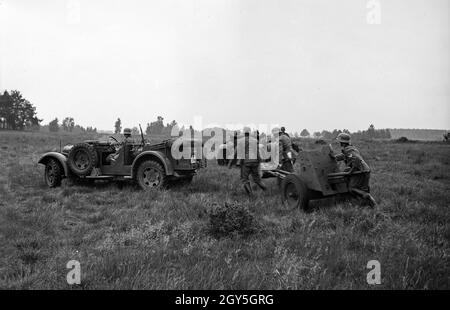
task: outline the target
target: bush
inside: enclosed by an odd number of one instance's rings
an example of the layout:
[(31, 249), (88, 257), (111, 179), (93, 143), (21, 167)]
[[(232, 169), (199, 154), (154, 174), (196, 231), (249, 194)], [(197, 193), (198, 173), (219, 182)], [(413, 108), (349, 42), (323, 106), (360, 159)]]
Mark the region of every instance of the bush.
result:
[(396, 142), (402, 143), (406, 143), (409, 142), (409, 139), (405, 137), (401, 137), (397, 139)]
[(209, 232), (214, 236), (218, 238), (233, 235), (247, 236), (257, 231), (259, 226), (254, 216), (247, 207), (237, 203), (226, 203), (222, 205), (215, 204), (209, 212)]

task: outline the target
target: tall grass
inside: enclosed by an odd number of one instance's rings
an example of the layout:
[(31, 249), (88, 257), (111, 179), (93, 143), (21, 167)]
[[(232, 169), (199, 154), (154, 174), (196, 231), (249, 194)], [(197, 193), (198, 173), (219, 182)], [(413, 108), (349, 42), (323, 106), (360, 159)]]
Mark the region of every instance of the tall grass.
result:
[[(450, 145), (441, 143), (417, 143), (363, 142), (357, 145), (373, 169), (371, 189), (379, 205), (373, 209), (360, 206), (357, 201), (332, 199), (311, 202), (314, 212), (306, 214), (298, 210), (288, 211), (283, 208), (275, 180), (265, 180), (269, 188), (266, 193), (258, 192), (255, 199), (248, 199), (240, 185), (238, 170), (220, 167), (211, 162), (189, 185), (174, 187), (165, 191), (142, 192), (131, 184), (97, 183), (92, 186), (64, 185), (56, 189), (47, 189), (42, 180), (43, 168), (36, 164), (41, 152), (59, 147), (59, 138), (50, 134), (14, 133), (0, 132), (0, 288), (51, 289), (69, 288), (96, 289), (332, 289), (340, 288), (357, 289), (384, 288), (413, 289), (450, 288), (450, 265), (449, 256), (450, 232), (449, 190), (450, 180), (449, 159)], [(226, 203), (242, 208), (258, 228), (244, 234), (233, 233), (217, 236), (210, 229), (210, 216), (214, 209)], [(74, 258), (81, 263), (82, 281), (80, 286), (70, 287), (66, 281), (66, 263)], [(374, 287), (366, 284), (367, 262), (374, 259), (381, 262), (382, 284)]]

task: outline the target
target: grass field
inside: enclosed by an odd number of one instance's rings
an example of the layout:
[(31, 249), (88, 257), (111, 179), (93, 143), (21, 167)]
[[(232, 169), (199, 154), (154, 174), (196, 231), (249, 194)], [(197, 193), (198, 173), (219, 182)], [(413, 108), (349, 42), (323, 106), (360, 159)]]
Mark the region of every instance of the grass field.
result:
[[(131, 184), (97, 183), (93, 186), (76, 186), (64, 182), (61, 188), (47, 189), (43, 181), (43, 167), (37, 164), (39, 156), (46, 151), (59, 148), (59, 137), (52, 134), (0, 132), (0, 288), (35, 289), (279, 289), (450, 289), (450, 143), (400, 143), (375, 141), (356, 143), (373, 170), (371, 182), (372, 194), (379, 203), (374, 209), (359, 206), (357, 201), (337, 201), (330, 199), (312, 202), (314, 212), (286, 211), (282, 207), (275, 180), (265, 180), (270, 189), (253, 200), (248, 199), (240, 186), (238, 169), (231, 170), (211, 164), (199, 173), (191, 184), (162, 191), (142, 192)], [(216, 239), (209, 231), (209, 212), (214, 206), (226, 202), (235, 203), (248, 208), (254, 217), (254, 232), (244, 235), (236, 234)], [(75, 259), (81, 263), (81, 285), (69, 286), (66, 281), (66, 262)], [(369, 286), (366, 281), (368, 260), (378, 260), (381, 264), (381, 285)], [(64, 143), (80, 141), (83, 137), (63, 136)]]

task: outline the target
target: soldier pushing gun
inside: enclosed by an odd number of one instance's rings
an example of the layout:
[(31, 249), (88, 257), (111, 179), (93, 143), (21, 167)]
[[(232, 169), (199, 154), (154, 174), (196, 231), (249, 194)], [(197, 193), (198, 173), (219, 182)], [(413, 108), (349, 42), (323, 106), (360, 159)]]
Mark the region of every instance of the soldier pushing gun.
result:
[(355, 193), (367, 200), (372, 207), (376, 204), (375, 200), (370, 194), (370, 189), (369, 185), (370, 177), (370, 168), (366, 162), (365, 162), (357, 148), (352, 145), (350, 135), (346, 133), (340, 133), (336, 139), (342, 148), (342, 153), (335, 155), (330, 149), (330, 156), (337, 161), (344, 161), (347, 166), (344, 171), (351, 175), (348, 186), (350, 191)]

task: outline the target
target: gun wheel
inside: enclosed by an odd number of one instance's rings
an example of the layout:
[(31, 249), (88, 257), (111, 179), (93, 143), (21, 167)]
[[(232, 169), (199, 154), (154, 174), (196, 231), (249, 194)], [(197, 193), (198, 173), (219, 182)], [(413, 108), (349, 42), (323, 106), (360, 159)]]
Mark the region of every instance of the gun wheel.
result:
[(307, 188), (303, 181), (297, 176), (292, 174), (286, 176), (282, 183), (282, 194), (284, 202), (290, 209), (299, 208), (304, 209), (302, 210), (308, 211), (309, 207), (309, 203), (308, 192)]

